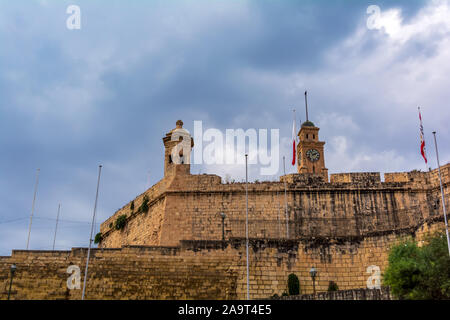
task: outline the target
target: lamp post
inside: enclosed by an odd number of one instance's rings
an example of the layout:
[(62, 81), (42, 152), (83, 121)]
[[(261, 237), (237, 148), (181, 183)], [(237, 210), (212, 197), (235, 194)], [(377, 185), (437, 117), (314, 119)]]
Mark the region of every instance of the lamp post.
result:
[(10, 296), (11, 290), (13, 279), (16, 269), (17, 268), (15, 264), (12, 264), (10, 268), (10, 270), (11, 276), (9, 289), (8, 294), (8, 300), (10, 300)]
[(225, 241), (225, 234), (224, 225), (224, 221), (226, 217), (225, 213), (221, 212), (220, 211), (220, 215), (222, 219), (222, 241)]
[(317, 270), (313, 266), (310, 270), (309, 272), (313, 282), (313, 292), (314, 296), (316, 294), (315, 283), (315, 279), (317, 274)]

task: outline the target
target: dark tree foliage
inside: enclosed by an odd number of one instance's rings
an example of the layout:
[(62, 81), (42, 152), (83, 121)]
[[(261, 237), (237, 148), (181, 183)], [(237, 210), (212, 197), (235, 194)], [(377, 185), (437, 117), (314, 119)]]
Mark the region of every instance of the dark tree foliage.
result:
[(101, 242), (103, 238), (102, 235), (102, 233), (100, 232), (96, 234), (94, 239), (94, 243), (97, 244)]
[(295, 274), (291, 273), (288, 277), (288, 289), (289, 295), (298, 295), (300, 292), (300, 285), (298, 277)]
[(126, 217), (127, 219), (126, 215), (121, 215), (116, 219), (115, 224), (115, 228), (116, 230), (120, 230), (124, 228), (126, 224)]
[(130, 205), (130, 210), (133, 211), (134, 209), (134, 201), (132, 201)]
[(329, 284), (328, 288), (328, 292), (337, 291), (339, 290), (338, 286), (334, 281), (330, 281)]
[(393, 247), (390, 252), (388, 260), (389, 264), (383, 276), (383, 280), (384, 284), (390, 286), (392, 293), (400, 299), (413, 299), (432, 300), (450, 299), (450, 260), (446, 237), (445, 233), (437, 233), (428, 237), (420, 248), (415, 241), (410, 240)]
[(148, 196), (146, 195), (144, 195), (142, 204), (141, 204), (140, 208), (140, 212), (148, 212), (149, 208), (148, 204), (149, 202)]

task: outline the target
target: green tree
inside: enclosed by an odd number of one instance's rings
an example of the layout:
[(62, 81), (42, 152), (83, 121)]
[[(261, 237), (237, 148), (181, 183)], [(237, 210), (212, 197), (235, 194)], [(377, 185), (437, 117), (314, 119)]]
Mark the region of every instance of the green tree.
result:
[(390, 251), (388, 260), (389, 264), (383, 276), (383, 280), (384, 284), (390, 286), (393, 294), (400, 299), (450, 299), (450, 259), (448, 250), (446, 237), (444, 233), (437, 233), (427, 237), (423, 245), (420, 248), (415, 241), (408, 240), (393, 247)]
[(101, 242), (103, 238), (102, 233), (100, 232), (96, 234), (94, 239), (94, 243), (97, 244)]
[(328, 288), (328, 292), (337, 291), (339, 290), (337, 283), (333, 282), (335, 281), (330, 281), (329, 284)]
[(293, 273), (290, 273), (288, 277), (288, 289), (289, 295), (298, 295), (300, 291), (300, 285), (298, 277)]

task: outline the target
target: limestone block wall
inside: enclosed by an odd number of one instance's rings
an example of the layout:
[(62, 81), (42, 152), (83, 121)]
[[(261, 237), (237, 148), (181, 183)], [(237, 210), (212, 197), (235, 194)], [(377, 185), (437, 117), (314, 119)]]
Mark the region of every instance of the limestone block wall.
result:
[(330, 182), (333, 183), (371, 183), (371, 184), (380, 182), (380, 173), (378, 172), (365, 172), (363, 173), (347, 173), (331, 174), (330, 177)]
[[(218, 255), (203, 258), (204, 254), (191, 251), (184, 251), (180, 248), (160, 247), (132, 247), (119, 249), (95, 249), (91, 252), (86, 299), (205, 299), (213, 297), (217, 299), (231, 299), (236, 297), (236, 274), (231, 267), (230, 257)], [(12, 299), (81, 299), (81, 295), (87, 251), (86, 249), (76, 248), (71, 251), (46, 252), (42, 251), (14, 251), (6, 264), (1, 265), (0, 276), (0, 299), (6, 299), (9, 283), (9, 276), (7, 267), (13, 262), (17, 265), (17, 271), (14, 278), (12, 294)], [(66, 271), (70, 265), (78, 266), (81, 271), (80, 277), (81, 289), (68, 289), (66, 281), (70, 275)]]
[[(439, 218), (442, 214), (442, 207), (436, 170), (427, 173), (417, 172), (385, 174), (385, 182), (380, 182), (379, 173), (356, 173), (332, 175), (330, 183), (324, 182), (320, 176), (304, 174), (293, 174), (282, 177), (280, 182), (249, 183), (248, 187), (249, 195), (249, 233), (252, 238), (286, 238), (288, 233), (291, 239), (308, 236), (339, 237), (368, 235), (417, 227), (421, 222)], [(213, 175), (189, 175), (186, 171), (163, 180), (147, 192), (151, 200), (150, 213), (130, 215), (128, 224), (124, 231), (108, 230), (108, 223), (113, 221), (120, 214), (129, 211), (129, 204), (104, 223), (101, 230), (106, 235), (101, 247), (119, 247), (130, 244), (177, 245), (182, 240), (220, 240), (222, 236), (222, 220), (219, 213), (223, 211), (226, 215), (224, 222), (226, 239), (245, 236), (245, 183), (222, 184), (220, 177)], [(444, 184), (444, 191), (448, 202), (449, 189), (448, 184), (450, 164), (441, 168)], [(284, 187), (285, 180), (287, 185), (287, 218), (285, 208)], [(143, 195), (135, 199), (135, 206), (139, 206)]]
[[(117, 249), (94, 249), (91, 253), (86, 298), (94, 299), (246, 299), (246, 268), (245, 239), (235, 238), (226, 241), (200, 240), (185, 240), (175, 247), (160, 247), (130, 246)], [(341, 290), (367, 287), (368, 281), (376, 285), (376, 277), (381, 276), (387, 265), (387, 258), (390, 247), (407, 237), (413, 236), (420, 242), (426, 232), (443, 229), (443, 221), (422, 224), (416, 231), (406, 231), (363, 237), (334, 238), (316, 237), (291, 240), (281, 239), (250, 239), (249, 268), (251, 298), (267, 298), (275, 294), (281, 295), (287, 288), (287, 278), (290, 273), (295, 273), (299, 277), (301, 294), (312, 293), (312, 282), (308, 270), (313, 266), (317, 269), (316, 287), (317, 291), (326, 291), (330, 280), (336, 282)], [(0, 257), (0, 299), (6, 299), (9, 281), (9, 266), (14, 262), (17, 266), (12, 293), (12, 299), (81, 299), (81, 289), (68, 289), (66, 283), (69, 276), (66, 272), (69, 265), (76, 265), (80, 267), (80, 282), (83, 283), (84, 268), (87, 252), (86, 248), (75, 248), (70, 251), (36, 251), (14, 250), (11, 257)]]

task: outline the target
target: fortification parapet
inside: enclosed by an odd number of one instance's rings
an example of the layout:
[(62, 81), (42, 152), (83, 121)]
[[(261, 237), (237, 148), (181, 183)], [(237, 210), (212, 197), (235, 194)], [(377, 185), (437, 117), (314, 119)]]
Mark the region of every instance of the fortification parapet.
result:
[(357, 172), (355, 173), (339, 173), (330, 175), (330, 183), (349, 183), (361, 185), (373, 185), (381, 183), (380, 172)]

